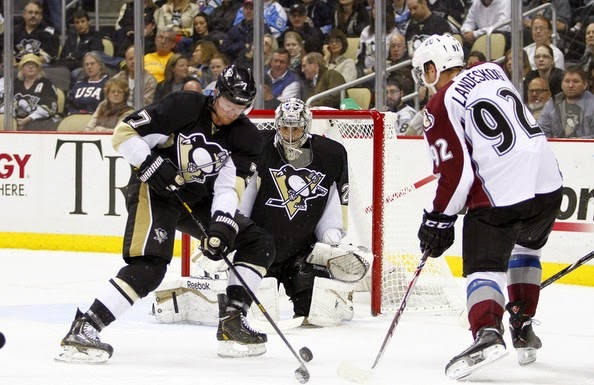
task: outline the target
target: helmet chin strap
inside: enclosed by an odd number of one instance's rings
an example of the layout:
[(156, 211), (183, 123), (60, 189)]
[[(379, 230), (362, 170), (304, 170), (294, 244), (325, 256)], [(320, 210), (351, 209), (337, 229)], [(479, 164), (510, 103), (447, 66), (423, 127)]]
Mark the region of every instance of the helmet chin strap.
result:
[(439, 80), (441, 72), (436, 70), (436, 76), (435, 80), (431, 83), (426, 83), (426, 85), (433, 95), (434, 94), (437, 92), (435, 86)]

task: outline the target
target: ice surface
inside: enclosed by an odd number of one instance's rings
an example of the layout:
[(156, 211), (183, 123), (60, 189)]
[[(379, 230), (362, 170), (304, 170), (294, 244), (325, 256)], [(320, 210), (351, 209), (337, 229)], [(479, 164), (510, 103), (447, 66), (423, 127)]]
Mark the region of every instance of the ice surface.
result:
[[(97, 365), (72, 365), (54, 362), (53, 358), (59, 349), (59, 342), (69, 328), (78, 305), (85, 312), (99, 291), (122, 265), (121, 257), (111, 254), (16, 250), (0, 250), (0, 328), (7, 340), (5, 347), (0, 350), (0, 385), (162, 385), (175, 384), (210, 385), (223, 384), (260, 385), (298, 384), (293, 373), (300, 365), (277, 335), (269, 335), (268, 352), (260, 357), (244, 359), (223, 359), (216, 356), (216, 328), (193, 325), (161, 325), (150, 314), (151, 298), (142, 299), (128, 312), (102, 332), (101, 339), (114, 347), (114, 355), (108, 363)], [(459, 383), (501, 385), (554, 384), (594, 384), (594, 359), (592, 353), (594, 342), (594, 289), (555, 284), (543, 290), (537, 317), (542, 323), (534, 328), (544, 343), (536, 363), (522, 368), (517, 364), (515, 351), (511, 350), (508, 356), (464, 379)], [(374, 371), (369, 383), (386, 385), (429, 384), (453, 384), (443, 374), (447, 362), (471, 343), (470, 332), (462, 328), (456, 316), (434, 316), (405, 312), (379, 365)], [(317, 329), (294, 329), (286, 332), (286, 337), (297, 352), (303, 346), (309, 347), (315, 356), (307, 365), (311, 374), (310, 385), (349, 384), (335, 374), (342, 361), (354, 362), (367, 369), (374, 360), (392, 317), (388, 315), (375, 318), (371, 316), (366, 295), (358, 296), (354, 320), (335, 328)], [(173, 260), (169, 277), (179, 276), (179, 260)], [(282, 317), (291, 317), (290, 304), (282, 302)], [(509, 345), (509, 332), (504, 336)]]

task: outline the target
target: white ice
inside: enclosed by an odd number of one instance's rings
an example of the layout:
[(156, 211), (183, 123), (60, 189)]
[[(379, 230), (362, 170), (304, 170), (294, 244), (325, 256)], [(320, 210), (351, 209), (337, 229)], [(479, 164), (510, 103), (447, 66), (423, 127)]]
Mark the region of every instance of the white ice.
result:
[[(205, 385), (226, 384), (259, 385), (298, 384), (293, 373), (300, 365), (277, 335), (269, 335), (268, 352), (260, 357), (245, 359), (223, 359), (216, 356), (215, 328), (195, 325), (161, 325), (150, 315), (151, 297), (141, 300), (128, 312), (101, 333), (102, 340), (111, 344), (116, 349), (109, 363), (97, 365), (72, 365), (55, 362), (53, 358), (59, 349), (59, 342), (69, 328), (78, 306), (85, 312), (97, 293), (122, 265), (121, 257), (111, 254), (58, 252), (52, 251), (0, 250), (0, 330), (6, 335), (6, 345), (0, 351), (0, 385), (121, 385), (157, 385), (180, 384)], [(535, 328), (543, 343), (536, 363), (522, 368), (517, 364), (515, 351), (507, 347), (510, 354), (459, 383), (499, 385), (558, 384), (594, 384), (594, 305), (594, 289), (555, 284), (543, 290), (537, 318), (542, 322)], [(444, 376), (444, 367), (448, 361), (471, 343), (470, 332), (461, 327), (457, 317), (426, 315), (405, 312), (379, 365), (373, 372), (369, 384), (455, 384)], [(310, 385), (349, 384), (337, 376), (336, 369), (342, 361), (354, 362), (362, 368), (369, 368), (375, 357), (391, 321), (391, 315), (372, 318), (365, 295), (357, 301), (354, 320), (335, 328), (315, 329), (294, 329), (286, 332), (287, 339), (295, 349), (306, 346), (313, 350), (314, 360), (307, 365), (311, 375)], [(168, 274), (179, 275), (179, 260), (175, 259)], [(289, 304), (285, 303), (282, 316), (290, 318)]]

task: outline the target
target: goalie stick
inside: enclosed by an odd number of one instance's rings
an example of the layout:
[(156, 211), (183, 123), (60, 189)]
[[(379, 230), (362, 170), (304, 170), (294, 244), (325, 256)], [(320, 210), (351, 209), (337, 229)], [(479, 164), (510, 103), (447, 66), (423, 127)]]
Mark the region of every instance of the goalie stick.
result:
[[(300, 383), (305, 383), (309, 381), (310, 375), (304, 361), (291, 345), (283, 333), (254, 293), (250, 288), (226, 255), (220, 254), (222, 258), (246, 290), (250, 297), (264, 315), (270, 324), (300, 364), (300, 367), (295, 370), (295, 376)], [(186, 202), (182, 198), (177, 190), (173, 190), (176, 196), (182, 205), (188, 212), (190, 216), (202, 233), (203, 237), (207, 238), (207, 230), (194, 214), (192, 210)]]
[(377, 367), (384, 353), (398, 323), (400, 318), (406, 307), (408, 298), (412, 292), (418, 278), (430, 254), (430, 250), (426, 250), (419, 261), (416, 269), (405, 293), (402, 299), (399, 307), (394, 316), (375, 359), (370, 369), (363, 369), (359, 368), (354, 365), (344, 362), (338, 367), (338, 372), (339, 376), (349, 381), (361, 383), (366, 382), (372, 374), (372, 370)]
[(541, 290), (547, 286), (554, 282), (573, 271), (579, 267), (583, 265), (594, 257), (594, 251), (591, 252), (577, 261), (563, 269), (558, 272), (541, 283), (540, 288)]

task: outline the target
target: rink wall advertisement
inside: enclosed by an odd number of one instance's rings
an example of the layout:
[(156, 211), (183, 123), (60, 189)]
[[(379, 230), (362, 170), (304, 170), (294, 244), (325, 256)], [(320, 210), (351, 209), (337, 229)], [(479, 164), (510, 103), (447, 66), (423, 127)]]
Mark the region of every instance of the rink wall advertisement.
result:
[[(130, 165), (113, 150), (110, 135), (57, 133), (47, 134), (3, 132), (0, 136), (0, 248), (17, 248), (112, 252), (120, 252), (126, 216), (124, 193), (130, 174)], [(554, 273), (594, 249), (594, 141), (551, 141), (564, 176), (564, 198), (554, 231), (543, 253), (544, 271)], [(423, 140), (408, 138), (397, 143), (407, 150), (400, 152), (399, 162), (420, 178), (426, 174), (428, 167)], [(594, 285), (594, 266), (590, 265), (583, 269), (578, 269), (567, 282)], [(435, 189), (435, 181), (419, 187), (419, 198), (410, 205), (412, 210), (420, 213), (425, 204), (425, 195)], [(460, 243), (458, 238), (453, 248), (448, 251), (448, 261), (456, 274), (460, 270)], [(180, 254), (178, 241), (175, 254)], [(417, 228), (418, 223), (411, 223), (411, 227)]]

